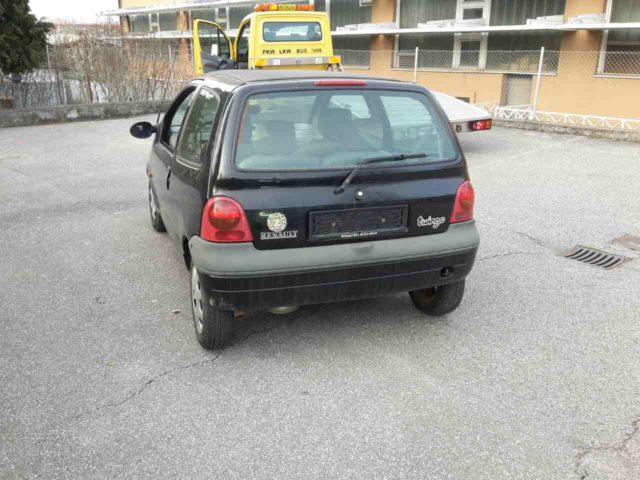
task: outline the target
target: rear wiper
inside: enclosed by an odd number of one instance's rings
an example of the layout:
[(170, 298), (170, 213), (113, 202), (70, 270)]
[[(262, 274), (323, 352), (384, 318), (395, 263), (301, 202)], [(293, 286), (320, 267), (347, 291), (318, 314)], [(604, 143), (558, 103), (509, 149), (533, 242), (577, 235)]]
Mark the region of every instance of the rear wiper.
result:
[(414, 153), (412, 154), (399, 154), (365, 159), (359, 162), (352, 170), (342, 183), (338, 186), (334, 192), (336, 195), (342, 193), (351, 182), (361, 168), (366, 165), (376, 163), (382, 163), (392, 161), (401, 161), (427, 157), (427, 153)]

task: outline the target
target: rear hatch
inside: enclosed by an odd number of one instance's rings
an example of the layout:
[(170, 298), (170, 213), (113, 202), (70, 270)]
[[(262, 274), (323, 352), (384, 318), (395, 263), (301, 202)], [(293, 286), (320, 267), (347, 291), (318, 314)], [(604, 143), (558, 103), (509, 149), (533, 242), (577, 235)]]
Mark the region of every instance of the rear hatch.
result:
[[(430, 97), (417, 87), (406, 87), (401, 84), (371, 84), (360, 81), (353, 84), (325, 82), (304, 90), (286, 90), (255, 93), (243, 101), (231, 162), (223, 169), (214, 194), (232, 196), (243, 206), (252, 231), (254, 244), (258, 249), (292, 248), (350, 242), (363, 242), (410, 236), (438, 234), (448, 230), (457, 190), (467, 177), (464, 160), (446, 119)], [(410, 154), (418, 158), (402, 158)]]

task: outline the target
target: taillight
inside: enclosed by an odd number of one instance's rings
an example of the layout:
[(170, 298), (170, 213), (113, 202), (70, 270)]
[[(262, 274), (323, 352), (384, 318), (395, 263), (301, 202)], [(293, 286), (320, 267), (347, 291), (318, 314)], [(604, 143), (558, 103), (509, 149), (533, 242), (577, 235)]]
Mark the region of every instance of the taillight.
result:
[(486, 120), (481, 120), (470, 122), (470, 130), (475, 131), (488, 130), (492, 128), (492, 122), (491, 118)]
[(466, 181), (462, 183), (458, 189), (451, 218), (451, 223), (465, 222), (473, 219), (475, 198), (475, 193), (471, 182)]
[(251, 231), (243, 208), (237, 201), (229, 197), (217, 196), (209, 199), (205, 205), (202, 216), (201, 227), (201, 237), (205, 240), (213, 242), (223, 242), (227, 243), (240, 242), (250, 242), (253, 240)]

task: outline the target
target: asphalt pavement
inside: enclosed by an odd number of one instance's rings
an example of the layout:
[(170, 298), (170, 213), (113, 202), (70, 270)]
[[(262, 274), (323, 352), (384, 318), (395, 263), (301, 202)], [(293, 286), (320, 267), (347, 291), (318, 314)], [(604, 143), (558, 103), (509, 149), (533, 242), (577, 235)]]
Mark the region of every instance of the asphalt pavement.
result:
[[(220, 352), (204, 352), (194, 338), (189, 301), (189, 276), (178, 251), (168, 236), (154, 232), (149, 224), (144, 167), (151, 143), (130, 137), (127, 130), (133, 119), (0, 129), (0, 479), (62, 478), (377, 479), (640, 479), (640, 253), (615, 241), (626, 235), (640, 236), (640, 145), (500, 128), (461, 136), (477, 195), (476, 215), (482, 237), (478, 261), (467, 283), (467, 292), (460, 309), (441, 319), (428, 319), (413, 307), (406, 293), (363, 301), (305, 307), (285, 317), (259, 312), (239, 320), (232, 345)], [(626, 255), (631, 260), (614, 270), (600, 270), (560, 256), (578, 243)]]

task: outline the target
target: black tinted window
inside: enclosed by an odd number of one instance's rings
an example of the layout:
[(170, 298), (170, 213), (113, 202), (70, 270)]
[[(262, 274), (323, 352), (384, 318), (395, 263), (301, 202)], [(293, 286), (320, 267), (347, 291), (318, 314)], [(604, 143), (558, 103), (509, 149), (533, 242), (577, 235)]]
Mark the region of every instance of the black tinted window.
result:
[(173, 149), (175, 149), (182, 124), (191, 102), (194, 92), (192, 91), (185, 97), (184, 97), (178, 106), (174, 111), (172, 116), (164, 121), (169, 123), (165, 131), (163, 141)]
[(201, 89), (193, 100), (193, 105), (185, 122), (181, 133), (179, 139), (177, 150), (177, 158), (184, 162), (198, 165), (202, 163), (202, 155), (208, 144), (219, 105), (219, 101), (217, 96), (205, 89)]
[(446, 122), (440, 119), (427, 96), (416, 92), (403, 92), (376, 90), (321, 90), (316, 91), (280, 92), (252, 95), (244, 106), (235, 162), (239, 168), (251, 170), (286, 170), (348, 168), (367, 158), (405, 153), (427, 153), (427, 158), (406, 161), (415, 163), (436, 162), (455, 158), (456, 150), (446, 130)]

